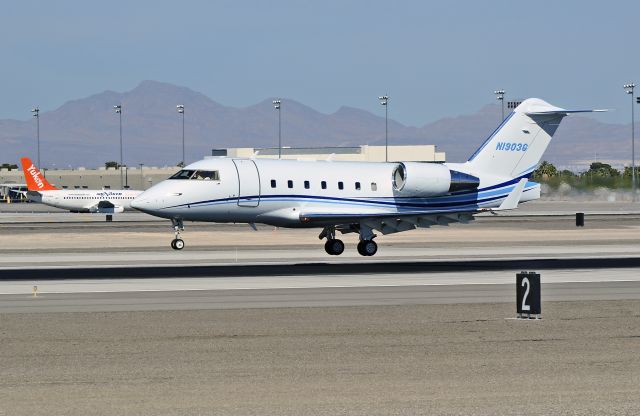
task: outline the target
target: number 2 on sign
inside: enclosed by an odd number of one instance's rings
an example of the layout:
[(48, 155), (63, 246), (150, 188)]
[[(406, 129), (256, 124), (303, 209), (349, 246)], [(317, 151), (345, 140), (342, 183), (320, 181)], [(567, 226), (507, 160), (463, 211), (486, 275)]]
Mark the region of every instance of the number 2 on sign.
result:
[(529, 278), (524, 277), (521, 283), (521, 286), (524, 287), (526, 286), (525, 292), (522, 298), (521, 310), (525, 311), (530, 311), (530, 305), (526, 303), (527, 298), (529, 294), (530, 283), (528, 279)]

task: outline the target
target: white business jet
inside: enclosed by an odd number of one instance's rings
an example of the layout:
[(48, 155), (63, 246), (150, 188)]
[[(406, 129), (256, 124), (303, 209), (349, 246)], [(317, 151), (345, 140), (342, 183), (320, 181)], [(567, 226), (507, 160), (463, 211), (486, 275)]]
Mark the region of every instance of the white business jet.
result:
[(179, 250), (185, 247), (179, 233), (184, 230), (184, 221), (200, 221), (246, 223), (252, 226), (256, 223), (295, 228), (322, 228), (319, 239), (327, 238), (325, 249), (328, 254), (339, 255), (344, 251), (344, 243), (336, 237), (338, 233), (359, 233), (358, 252), (365, 257), (377, 253), (376, 233), (388, 234), (437, 225), (471, 221), (478, 212), (514, 209), (519, 203), (540, 198), (540, 185), (528, 179), (538, 164), (561, 120), (570, 113), (606, 110), (567, 110), (553, 106), (540, 99), (531, 98), (522, 102), (465, 163), (369, 162), (306, 161), (228, 158), (212, 158), (199, 161), (187, 166), (168, 179), (154, 186), (134, 199), (131, 205), (140, 211), (172, 220), (176, 237), (171, 243), (172, 248)]
[(71, 190), (59, 189), (51, 185), (29, 158), (23, 157), (21, 162), (28, 190), (26, 194), (29, 200), (51, 206), (75, 212), (86, 212), (111, 214), (120, 213), (126, 210), (132, 210), (131, 203), (142, 191), (136, 190), (95, 190), (75, 189)]

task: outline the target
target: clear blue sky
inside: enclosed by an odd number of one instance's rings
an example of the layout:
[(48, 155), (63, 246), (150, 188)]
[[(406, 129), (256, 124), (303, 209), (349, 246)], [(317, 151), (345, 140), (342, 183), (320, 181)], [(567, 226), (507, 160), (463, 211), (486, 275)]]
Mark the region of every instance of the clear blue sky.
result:
[(634, 80), (640, 85), (640, 1), (623, 1), (377, 1), (319, 0), (275, 1), (27, 1), (5, 2), (0, 15), (1, 54), (0, 77), (0, 118), (28, 119), (30, 108), (37, 103), (45, 112), (70, 100), (106, 90), (127, 91), (146, 78), (187, 86), (229, 106), (248, 106), (270, 96), (290, 97), (328, 114), (345, 105), (383, 113), (376, 96), (387, 93), (391, 96), (390, 117), (409, 125), (420, 125), (444, 117), (474, 112), (483, 105), (494, 101), (493, 90), (503, 87), (511, 97), (535, 96), (562, 106), (617, 108), (615, 112), (601, 116), (602, 121), (627, 122), (629, 118), (629, 97), (623, 94), (622, 84)]

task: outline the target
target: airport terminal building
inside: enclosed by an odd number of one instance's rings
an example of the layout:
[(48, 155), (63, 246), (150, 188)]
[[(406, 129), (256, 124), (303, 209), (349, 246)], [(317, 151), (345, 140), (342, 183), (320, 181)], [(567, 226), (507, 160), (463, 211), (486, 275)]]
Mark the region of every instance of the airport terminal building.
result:
[[(283, 147), (280, 152), (280, 156), (284, 159), (305, 160), (363, 161), (370, 162), (385, 162), (385, 146), (375, 146), (363, 145), (351, 147), (307, 147), (303, 148)], [(442, 163), (446, 160), (444, 152), (438, 152), (435, 145), (402, 145), (400, 146), (388, 146), (388, 161), (421, 161)], [(279, 155), (279, 149), (275, 147), (268, 148), (246, 148), (212, 149), (212, 156), (241, 157), (245, 158), (252, 157), (277, 159)]]
[[(45, 170), (45, 176), (53, 185), (63, 189), (120, 189), (120, 169), (101, 167), (97, 169), (91, 169), (80, 167), (73, 169), (53, 169)], [(281, 152), (281, 159), (381, 162), (385, 160), (385, 146), (372, 146), (364, 145), (352, 147), (318, 147), (300, 148), (282, 147)], [(126, 188), (144, 190), (174, 174), (179, 168), (175, 166), (159, 167), (139, 165), (123, 169), (123, 180)], [(441, 163), (445, 161), (445, 152), (438, 152), (435, 145), (409, 145), (405, 146), (388, 146), (388, 161), (420, 161)], [(12, 199), (24, 199), (23, 195), (10, 190), (24, 190), (26, 186), (22, 170), (20, 168), (11, 170), (5, 169), (0, 170), (0, 200), (5, 201)], [(239, 148), (213, 149), (211, 157), (218, 157), (222, 156), (244, 158), (278, 158), (279, 148)]]

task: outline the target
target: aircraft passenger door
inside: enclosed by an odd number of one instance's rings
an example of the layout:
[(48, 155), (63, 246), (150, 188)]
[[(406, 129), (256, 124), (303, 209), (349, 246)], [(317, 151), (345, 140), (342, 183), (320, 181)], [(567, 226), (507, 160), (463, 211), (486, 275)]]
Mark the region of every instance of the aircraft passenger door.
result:
[(233, 162), (235, 165), (238, 175), (239, 190), (237, 206), (254, 207), (258, 207), (260, 200), (260, 179), (257, 167), (254, 161), (249, 159), (234, 159)]

